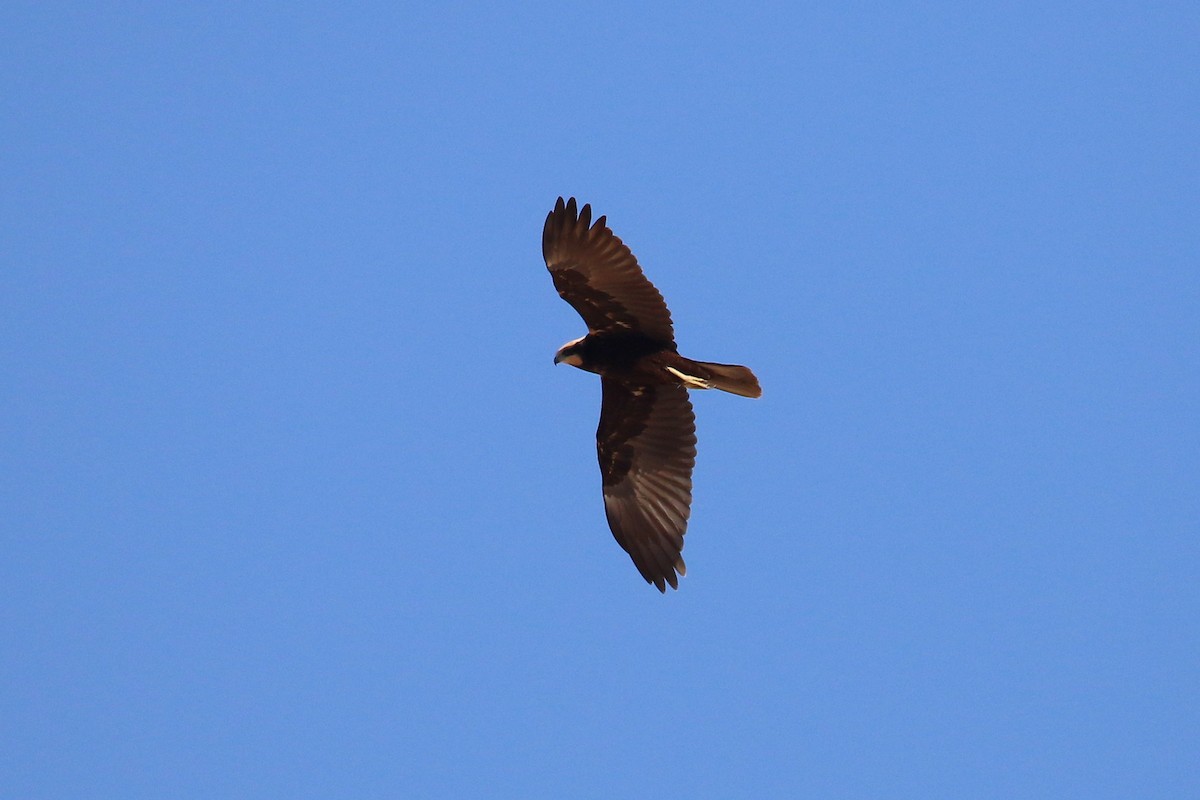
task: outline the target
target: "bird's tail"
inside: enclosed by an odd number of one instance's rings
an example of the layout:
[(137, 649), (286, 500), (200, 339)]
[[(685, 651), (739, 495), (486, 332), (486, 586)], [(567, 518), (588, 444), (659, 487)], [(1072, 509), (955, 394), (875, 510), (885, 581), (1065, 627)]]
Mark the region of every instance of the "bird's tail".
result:
[(694, 362), (698, 369), (698, 377), (708, 384), (707, 388), (713, 388), (739, 395), (752, 398), (757, 398), (763, 395), (758, 380), (750, 369), (744, 366), (722, 364), (707, 362)]

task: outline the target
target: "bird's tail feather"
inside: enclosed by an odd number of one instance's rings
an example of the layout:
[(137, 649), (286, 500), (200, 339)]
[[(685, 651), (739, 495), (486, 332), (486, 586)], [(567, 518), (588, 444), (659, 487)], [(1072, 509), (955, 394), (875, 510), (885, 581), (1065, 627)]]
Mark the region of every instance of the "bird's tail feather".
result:
[(700, 369), (700, 377), (713, 388), (739, 395), (752, 398), (759, 398), (762, 393), (758, 380), (750, 369), (744, 366), (722, 364), (707, 362), (694, 362)]

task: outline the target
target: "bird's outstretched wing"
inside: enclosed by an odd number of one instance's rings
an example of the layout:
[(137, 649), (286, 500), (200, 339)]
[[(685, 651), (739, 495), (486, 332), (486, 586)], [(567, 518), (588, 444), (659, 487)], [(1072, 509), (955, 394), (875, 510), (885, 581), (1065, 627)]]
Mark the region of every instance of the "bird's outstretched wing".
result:
[(696, 455), (694, 414), (685, 388), (677, 385), (632, 385), (606, 378), (602, 379), (602, 412), (596, 438), (606, 513), (614, 537), (630, 556), (643, 578), (665, 593), (665, 584), (678, 588), (677, 574), (684, 575), (685, 567), (681, 554), (691, 503), (691, 477)]
[(575, 198), (565, 202), (560, 196), (553, 211), (548, 214), (543, 231), (543, 254), (555, 286), (560, 295), (581, 314), (591, 333), (627, 331), (639, 332), (667, 345), (674, 342), (673, 327), (669, 311), (660, 293), (645, 276), (630, 250), (607, 226), (605, 217), (601, 216), (592, 225), (590, 205), (586, 204), (578, 214)]

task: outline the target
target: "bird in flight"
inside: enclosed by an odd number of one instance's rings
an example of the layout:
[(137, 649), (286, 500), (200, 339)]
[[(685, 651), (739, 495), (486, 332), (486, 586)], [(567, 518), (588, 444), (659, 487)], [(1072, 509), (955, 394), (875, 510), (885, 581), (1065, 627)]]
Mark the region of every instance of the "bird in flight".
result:
[(645, 276), (629, 248), (608, 228), (604, 215), (592, 222), (590, 204), (578, 209), (574, 197), (565, 202), (560, 196), (543, 229), (543, 255), (557, 292), (582, 316), (589, 333), (562, 346), (555, 354), (554, 364), (564, 363), (601, 375), (602, 399), (597, 446), (606, 514), (612, 533), (645, 580), (665, 593), (667, 583), (675, 590), (686, 569), (681, 553), (691, 505), (691, 478), (696, 452), (695, 422), (687, 389), (718, 389), (751, 398), (762, 396), (755, 374), (743, 366), (694, 361), (678, 354), (670, 313), (660, 293)]

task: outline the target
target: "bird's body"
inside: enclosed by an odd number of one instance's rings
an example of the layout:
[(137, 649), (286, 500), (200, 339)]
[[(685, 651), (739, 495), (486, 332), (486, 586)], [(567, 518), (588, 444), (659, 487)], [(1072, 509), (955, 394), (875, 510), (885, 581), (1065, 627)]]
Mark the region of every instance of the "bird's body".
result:
[(696, 389), (716, 388), (749, 397), (759, 397), (761, 393), (756, 380), (746, 367), (694, 361), (678, 354), (674, 343), (664, 343), (636, 333), (612, 332), (590, 334), (563, 346), (556, 357), (556, 363), (568, 363), (581, 369), (628, 383), (661, 384), (677, 384)]
[(749, 397), (762, 395), (753, 372), (742, 366), (693, 361), (678, 354), (669, 312), (659, 292), (645, 277), (629, 249), (607, 227), (603, 216), (592, 225), (590, 205), (578, 211), (574, 197), (565, 203), (560, 196), (543, 229), (543, 254), (557, 290), (581, 315), (589, 328), (588, 334), (562, 346), (554, 359), (602, 376), (603, 396), (597, 442), (606, 513), (612, 532), (645, 579), (663, 591), (668, 583), (675, 589), (685, 569), (681, 554), (691, 504), (691, 476), (696, 452), (694, 417), (687, 390), (714, 388)]

